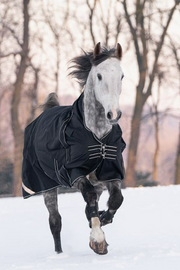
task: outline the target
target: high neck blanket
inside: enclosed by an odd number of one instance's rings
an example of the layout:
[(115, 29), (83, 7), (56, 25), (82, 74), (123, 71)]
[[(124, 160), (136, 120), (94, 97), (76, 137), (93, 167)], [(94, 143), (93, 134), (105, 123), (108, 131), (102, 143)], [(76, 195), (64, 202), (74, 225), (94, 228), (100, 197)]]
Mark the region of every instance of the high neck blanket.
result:
[(126, 145), (122, 137), (122, 132), (118, 124), (113, 126), (110, 132), (100, 139), (95, 136), (85, 125), (83, 110), (83, 95), (82, 93), (72, 106), (57, 106), (45, 111), (29, 125), (25, 128), (22, 174), (22, 180), (23, 194), (24, 198), (42, 192), (61, 186), (72, 187), (77, 180), (82, 177), (86, 177), (89, 173), (93, 172), (99, 181), (123, 180), (124, 176), (124, 169), (122, 153)]

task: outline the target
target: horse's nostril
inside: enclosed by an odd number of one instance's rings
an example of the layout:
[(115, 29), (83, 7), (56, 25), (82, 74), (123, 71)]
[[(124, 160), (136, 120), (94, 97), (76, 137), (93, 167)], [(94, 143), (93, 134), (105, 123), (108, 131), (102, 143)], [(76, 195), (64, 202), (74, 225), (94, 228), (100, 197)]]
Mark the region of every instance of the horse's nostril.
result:
[(113, 114), (110, 110), (107, 114), (107, 117), (110, 121), (113, 117)]
[(119, 109), (117, 112), (117, 118), (121, 118), (122, 114), (122, 113)]

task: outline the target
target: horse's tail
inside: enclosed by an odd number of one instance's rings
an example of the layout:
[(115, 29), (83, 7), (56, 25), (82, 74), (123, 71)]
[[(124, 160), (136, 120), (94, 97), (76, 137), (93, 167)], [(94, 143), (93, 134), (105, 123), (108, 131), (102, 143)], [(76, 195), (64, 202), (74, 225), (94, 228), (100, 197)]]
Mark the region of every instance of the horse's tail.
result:
[(53, 92), (49, 94), (46, 99), (44, 103), (40, 106), (43, 111), (44, 111), (51, 108), (56, 106), (60, 106), (57, 94)]

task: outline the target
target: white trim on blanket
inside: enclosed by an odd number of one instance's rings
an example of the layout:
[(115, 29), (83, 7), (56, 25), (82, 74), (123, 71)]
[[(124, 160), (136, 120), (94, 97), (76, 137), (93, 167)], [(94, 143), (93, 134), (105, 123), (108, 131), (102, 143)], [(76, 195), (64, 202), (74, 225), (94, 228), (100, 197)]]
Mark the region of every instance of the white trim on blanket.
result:
[(36, 193), (24, 185), (24, 183), (22, 183), (22, 186), (25, 191), (29, 194), (32, 195)]

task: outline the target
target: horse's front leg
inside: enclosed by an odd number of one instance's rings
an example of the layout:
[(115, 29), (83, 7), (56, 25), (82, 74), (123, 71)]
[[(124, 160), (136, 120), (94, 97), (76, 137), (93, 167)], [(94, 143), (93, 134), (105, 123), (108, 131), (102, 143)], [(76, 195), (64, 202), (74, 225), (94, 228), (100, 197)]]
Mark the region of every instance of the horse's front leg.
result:
[(49, 212), (49, 223), (50, 227), (54, 240), (55, 247), (55, 251), (58, 253), (62, 253), (61, 240), (60, 234), (62, 225), (61, 222), (61, 217), (58, 211), (57, 194), (57, 189), (54, 189), (43, 193), (44, 199), (45, 204)]
[(89, 244), (91, 249), (98, 254), (102, 255), (103, 254), (107, 254), (108, 250), (107, 249), (108, 244), (107, 244), (104, 233), (101, 228), (101, 223), (99, 219), (98, 206), (98, 201), (100, 196), (102, 192), (103, 191), (102, 186), (93, 186), (86, 177), (81, 179), (79, 179), (75, 186), (80, 190), (83, 196), (83, 197), (87, 204), (86, 207), (85, 212), (91, 228), (90, 237), (90, 242)]
[(109, 195), (108, 205), (108, 209), (107, 211), (103, 211), (100, 216), (101, 224), (101, 226), (108, 225), (106, 224), (112, 223), (114, 216), (117, 210), (121, 205), (124, 199), (121, 192), (121, 182), (117, 180), (118, 181), (112, 181), (107, 183), (106, 185), (108, 189), (110, 196)]

